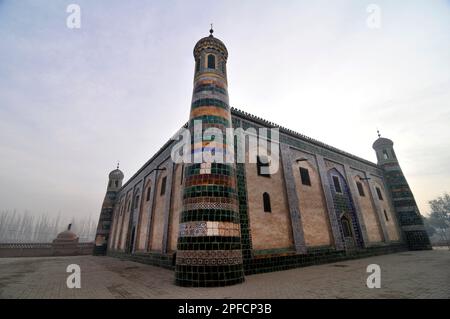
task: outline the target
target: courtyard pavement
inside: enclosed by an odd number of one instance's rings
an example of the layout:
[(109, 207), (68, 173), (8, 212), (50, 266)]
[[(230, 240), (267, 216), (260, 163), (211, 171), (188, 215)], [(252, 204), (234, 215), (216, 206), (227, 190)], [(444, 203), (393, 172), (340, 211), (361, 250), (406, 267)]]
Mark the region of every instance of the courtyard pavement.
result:
[[(308, 298), (450, 298), (450, 251), (444, 249), (440, 250), (412, 252), (412, 251), (322, 265), (299, 268), (277, 272), (247, 276), (244, 284), (220, 288), (182, 288), (174, 285), (174, 273), (170, 270), (109, 257), (84, 256), (68, 257), (16, 258), (0, 258), (0, 298), (165, 298)], [(366, 279), (370, 274), (365, 271), (368, 264), (378, 264), (381, 268), (381, 289), (369, 289), (366, 285)], [(69, 264), (78, 264), (81, 269), (81, 288), (69, 289), (65, 283), (70, 274), (65, 271)]]

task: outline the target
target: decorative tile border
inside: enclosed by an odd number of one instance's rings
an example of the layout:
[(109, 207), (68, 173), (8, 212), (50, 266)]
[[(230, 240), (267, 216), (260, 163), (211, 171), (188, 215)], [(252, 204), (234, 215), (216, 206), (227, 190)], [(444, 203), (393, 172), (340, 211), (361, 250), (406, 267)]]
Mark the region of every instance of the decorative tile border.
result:
[(184, 211), (180, 219), (181, 223), (189, 222), (206, 221), (213, 221), (239, 223), (239, 217), (238, 213), (234, 210), (212, 209), (200, 209), (198, 210)]
[(176, 258), (176, 263), (179, 265), (196, 265), (200, 266), (202, 265), (206, 266), (213, 265), (237, 265), (242, 264), (242, 254), (241, 250), (207, 250), (205, 251), (199, 250), (195, 251), (178, 251)]
[(236, 211), (237, 209), (237, 204), (235, 203), (212, 202), (211, 202), (202, 202), (198, 203), (189, 203), (185, 204), (185, 211), (202, 210), (231, 210)]
[(185, 237), (202, 236), (223, 236), (236, 237), (240, 236), (239, 224), (229, 222), (207, 221), (207, 222), (204, 221), (200, 222), (193, 222), (181, 223), (179, 229), (179, 236)]

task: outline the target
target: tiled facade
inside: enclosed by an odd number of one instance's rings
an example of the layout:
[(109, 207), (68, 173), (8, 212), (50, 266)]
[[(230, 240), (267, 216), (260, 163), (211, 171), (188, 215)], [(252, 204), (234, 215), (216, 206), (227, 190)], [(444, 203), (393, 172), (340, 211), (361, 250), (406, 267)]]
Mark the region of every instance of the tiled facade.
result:
[[(280, 166), (278, 171), (268, 176), (258, 174), (257, 164), (248, 162), (235, 164), (215, 163), (175, 164), (171, 158), (171, 149), (177, 142), (170, 140), (137, 172), (123, 185), (114, 190), (114, 201), (104, 209), (112, 209), (107, 230), (99, 227), (98, 242), (103, 243), (97, 252), (117, 256), (174, 269), (176, 283), (183, 286), (221, 286), (242, 282), (245, 275), (339, 260), (411, 249), (429, 249), (429, 244), (417, 206), (396, 159), (392, 155), (387, 161), (383, 157), (387, 139), (378, 139), (374, 146), (378, 159), (378, 165), (244, 112), (229, 107), (226, 72), (227, 51), (222, 42), (212, 36), (199, 40), (194, 50), (196, 64), (190, 118), (186, 126), (194, 136), (193, 124), (194, 120), (202, 120), (203, 129), (214, 128), (224, 131), (227, 127), (250, 129), (278, 127), (280, 134)], [(192, 154), (210, 150), (211, 146), (218, 152), (225, 152), (228, 141), (195, 143), (192, 139)], [(102, 214), (99, 225), (104, 223), (106, 214)], [(387, 150), (394, 155), (392, 146), (388, 144)]]

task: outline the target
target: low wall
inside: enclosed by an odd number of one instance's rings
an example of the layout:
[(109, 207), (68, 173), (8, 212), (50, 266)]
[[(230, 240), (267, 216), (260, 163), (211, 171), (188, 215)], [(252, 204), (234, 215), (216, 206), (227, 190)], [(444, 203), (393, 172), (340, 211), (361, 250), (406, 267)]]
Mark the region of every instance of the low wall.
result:
[(116, 251), (112, 251), (108, 250), (107, 255), (111, 257), (116, 257), (116, 258), (129, 260), (145, 264), (157, 266), (168, 269), (174, 270), (175, 262), (174, 253), (163, 254), (155, 252), (143, 253), (134, 253), (132, 254), (124, 252)]
[(434, 241), (433, 243), (432, 241), (432, 246), (435, 247), (441, 247), (450, 246), (450, 241)]
[(256, 255), (252, 258), (244, 261), (244, 271), (245, 275), (249, 275), (268, 272), (280, 271), (295, 268), (343, 261), (347, 260), (363, 258), (380, 255), (402, 252), (407, 250), (407, 248), (404, 244), (398, 243), (393, 243), (395, 244), (375, 246), (350, 252), (343, 251), (337, 251), (332, 248), (309, 249), (307, 253), (299, 255), (295, 253), (267, 254)]
[(79, 243), (75, 249), (71, 248), (66, 251), (59, 246), (57, 251), (54, 247), (52, 243), (0, 243), (0, 257), (44, 257), (55, 256), (78, 255), (91, 255), (93, 251), (94, 245), (93, 243)]
[[(306, 254), (297, 254), (294, 252), (285, 251), (261, 252), (254, 251), (254, 256), (249, 259), (244, 259), (244, 271), (245, 275), (249, 275), (261, 273), (278, 271), (307, 266), (323, 264), (380, 255), (407, 251), (407, 247), (401, 243), (390, 243), (392, 244), (375, 246), (350, 252), (343, 251), (337, 251), (333, 248), (329, 247), (325, 247), (309, 249)], [(148, 253), (136, 253), (132, 254), (124, 252), (114, 251), (107, 250), (107, 255), (113, 257), (119, 258), (161, 267), (168, 269), (174, 270), (175, 266), (175, 253), (162, 254), (154, 252)]]

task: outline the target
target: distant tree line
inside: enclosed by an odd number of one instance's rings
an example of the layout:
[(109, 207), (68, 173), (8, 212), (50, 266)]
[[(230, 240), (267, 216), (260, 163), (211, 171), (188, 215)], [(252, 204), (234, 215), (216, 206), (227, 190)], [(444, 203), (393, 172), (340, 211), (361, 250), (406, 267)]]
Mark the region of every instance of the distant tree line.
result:
[(57, 234), (67, 229), (68, 224), (71, 223), (72, 225), (71, 231), (77, 234), (80, 242), (90, 242), (94, 240), (97, 225), (97, 221), (93, 220), (90, 216), (86, 218), (77, 217), (69, 218), (63, 218), (60, 213), (56, 216), (50, 216), (47, 214), (34, 214), (27, 211), (20, 213), (15, 210), (4, 210), (0, 212), (0, 243), (50, 243), (56, 238)]
[(430, 209), (430, 215), (424, 219), (426, 229), (433, 242), (437, 242), (446, 243), (450, 250), (450, 194), (447, 193), (433, 200), (429, 201)]

